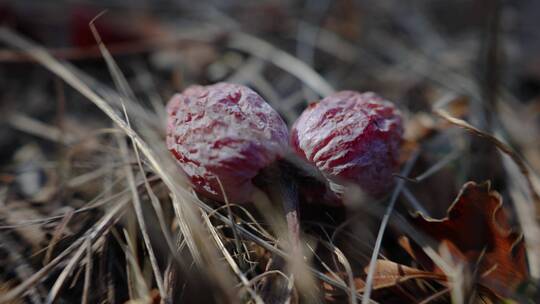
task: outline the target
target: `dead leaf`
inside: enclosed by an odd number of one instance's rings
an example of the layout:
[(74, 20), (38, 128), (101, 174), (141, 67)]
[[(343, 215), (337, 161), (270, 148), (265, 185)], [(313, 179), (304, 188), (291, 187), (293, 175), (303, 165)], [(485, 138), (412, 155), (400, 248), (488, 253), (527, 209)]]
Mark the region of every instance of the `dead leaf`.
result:
[[(449, 209), (446, 218), (440, 219), (427, 218), (421, 215), (416, 216), (411, 220), (415, 226), (441, 244), (445, 244), (453, 258), (460, 260), (470, 267), (472, 274), (475, 269), (478, 276), (477, 281), (480, 286), (486, 288), (498, 297), (510, 297), (518, 286), (527, 280), (528, 276), (524, 242), (521, 234), (515, 232), (511, 229), (508, 216), (502, 206), (502, 199), (498, 193), (490, 190), (490, 184), (487, 182), (479, 185), (473, 182), (467, 182), (463, 187), (457, 198)], [(399, 244), (428, 271), (443, 273), (424, 253), (418, 245), (410, 244), (407, 240), (401, 239)]]
[[(534, 200), (536, 207), (540, 206), (540, 196), (533, 184), (530, 171), (528, 167), (522, 158), (509, 146), (496, 137), (477, 128), (471, 125), (467, 122), (461, 119), (452, 116), (446, 111), (442, 109), (435, 109), (434, 113), (451, 124), (458, 126), (479, 137), (485, 138), (494, 145), (495, 145), (500, 152), (509, 156), (518, 167), (520, 171), (526, 179), (528, 187)], [(540, 212), (540, 208), (536, 208), (538, 212)], [(536, 216), (540, 216), (540, 214)]]
[[(377, 260), (373, 282), (372, 290), (378, 290), (396, 286), (404, 283), (410, 280), (417, 279), (432, 280), (440, 282), (445, 282), (447, 277), (443, 274), (440, 274), (411, 267), (396, 263), (389, 260)], [(333, 286), (323, 282), (323, 287), (326, 293), (326, 298), (329, 299), (333, 298), (337, 294), (342, 293), (342, 291), (338, 290)], [(357, 277), (354, 281), (356, 289), (360, 293), (364, 291), (365, 285), (364, 279)], [(345, 281), (347, 280), (347, 275), (342, 273), (336, 274), (341, 278), (336, 278), (336, 275), (328, 274), (331, 277)], [(367, 274), (368, 269), (367, 267), (363, 270)]]
[[(446, 281), (446, 276), (428, 271), (426, 271), (396, 263), (388, 260), (378, 260), (376, 263), (376, 267), (373, 282), (373, 289), (376, 290), (397, 285), (412, 279), (428, 279), (440, 281)], [(357, 290), (363, 292), (365, 285), (365, 281), (358, 278), (355, 281)], [(368, 266), (363, 270), (367, 274), (368, 270)]]

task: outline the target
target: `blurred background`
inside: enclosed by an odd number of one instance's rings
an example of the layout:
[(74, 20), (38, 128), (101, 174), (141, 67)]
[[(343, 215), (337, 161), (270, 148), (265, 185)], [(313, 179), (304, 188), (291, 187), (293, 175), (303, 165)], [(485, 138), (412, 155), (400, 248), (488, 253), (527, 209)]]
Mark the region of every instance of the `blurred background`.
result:
[[(72, 1), (45, 2), (21, 0), (0, 2), (0, 19), (2, 24), (49, 49), (52, 55), (68, 61), (105, 83), (114, 85), (88, 23), (96, 17), (96, 29), (142, 103), (164, 104), (172, 94), (194, 83), (203, 84), (226, 81), (248, 84), (262, 95), (291, 123), (306, 105), (333, 90), (349, 89), (375, 92), (397, 103), (409, 117), (428, 111), (434, 102), (449, 93), (467, 98), (469, 121), (482, 130), (504, 132), (507, 140), (518, 147), (536, 170), (540, 169), (538, 118), (538, 97), (540, 93), (540, 39), (536, 23), (540, 16), (540, 4), (533, 0), (519, 1), (482, 0), (468, 1), (295, 1)], [(35, 138), (14, 125), (20, 125), (17, 114), (53, 125), (58, 123), (58, 117), (66, 113), (81, 126), (92, 124), (101, 116), (98, 109), (20, 52), (4, 47), (0, 53), (2, 125), (0, 140), (0, 162), (4, 165), (10, 163), (18, 147)], [(462, 177), (493, 178), (492, 166), (482, 147), (478, 147), (479, 168)], [(59, 89), (64, 96), (59, 106)]]
[[(421, 154), (410, 176), (416, 176), (443, 162), (441, 168), (420, 183), (409, 183), (404, 201), (421, 206), (431, 216), (442, 217), (465, 181), (488, 181), (510, 202), (509, 174), (494, 146), (455, 128), (439, 123), (432, 113), (433, 106), (447, 106), (452, 114), (499, 138), (523, 156), (533, 175), (540, 169), (540, 1), (466, 0), (400, 0), (200, 1), (54, 1), (2, 0), (0, 4), (0, 25), (44, 47), (52, 57), (71, 63), (78, 77), (105, 96), (120, 114), (122, 108), (118, 100), (118, 79), (112, 75), (89, 24), (93, 20), (101, 40), (114, 59), (138, 103), (127, 107), (132, 122), (143, 134), (148, 127), (163, 136), (164, 106), (171, 96), (192, 84), (207, 84), (224, 81), (246, 84), (262, 95), (290, 125), (307, 105), (334, 91), (344, 90), (373, 91), (396, 103), (407, 120), (405, 162), (411, 149), (420, 148)], [(105, 213), (97, 207), (74, 221), (65, 219), (66, 212), (83, 208), (104, 189), (113, 190), (111, 172), (118, 168), (110, 138), (102, 135), (113, 124), (96, 106), (16, 45), (4, 29), (0, 42), (0, 222), (0, 247), (9, 247), (8, 254), (0, 255), (0, 291), (10, 289), (39, 269), (48, 253), (48, 261), (77, 238)], [(345, 211), (322, 207), (325, 215), (304, 214), (305, 221), (337, 226), (345, 217)], [(83, 290), (82, 278), (58, 296), (66, 303), (79, 297)], [(34, 295), (25, 299), (37, 302), (55, 280), (38, 285)], [(366, 253), (355, 255), (354, 241), (347, 240), (352, 252), (348, 257), (365, 266)], [(128, 301), (126, 290), (108, 296), (114, 302)], [(107, 298), (104, 286), (89, 302)], [(111, 245), (110, 254), (123, 256), (122, 250)], [(40, 225), (18, 227), (20, 223), (34, 220)], [(374, 240), (374, 232), (367, 232), (362, 242)], [(52, 239), (58, 246), (49, 250)], [(395, 245), (386, 244), (390, 253)], [(186, 300), (194, 296), (185, 291)], [(444, 104), (450, 96), (452, 105)]]
[[(329, 88), (375, 91), (413, 112), (424, 110), (437, 95), (447, 91), (470, 98), (478, 107), (473, 116), (479, 127), (491, 123), (491, 115), (509, 107), (524, 125), (517, 127), (505, 116), (500, 118), (509, 132), (531, 127), (528, 136), (534, 137), (536, 100), (539, 92), (540, 45), (536, 23), (540, 13), (539, 3), (532, 0), (518, 1), (485, 0), (465, 1), (314, 1), (107, 1), (20, 1), (0, 2), (0, 19), (2, 24), (48, 48), (53, 55), (68, 61), (107, 82), (105, 64), (88, 23), (99, 14), (105, 13), (94, 22), (101, 37), (129, 80), (135, 79), (142, 68), (155, 84), (154, 92), (162, 101), (191, 83), (210, 83), (225, 80), (249, 83), (278, 109), (290, 123), (307, 101), (315, 100)], [(3, 117), (15, 111), (22, 111), (35, 118), (49, 122), (57, 108), (52, 106), (54, 89), (54, 78), (23, 55), (6, 47), (0, 52)], [(1, 140), (2, 162), (9, 161), (17, 142), (24, 139), (10, 128), (3, 126)], [(93, 107), (87, 103), (66, 98), (71, 113), (82, 112), (84, 117)], [(329, 84), (316, 88), (320, 83), (303, 74), (295, 63), (305, 64)], [(512, 137), (530, 151), (536, 151), (533, 138), (525, 139)], [(132, 88), (143, 100), (148, 100), (149, 91), (139, 85)], [(297, 59), (293, 65), (288, 65), (289, 60), (275, 55), (275, 50), (283, 51)], [(532, 152), (529, 156), (537, 169), (539, 160)], [(237, 33), (246, 34), (237, 40)], [(524, 118), (519, 111), (527, 112)]]

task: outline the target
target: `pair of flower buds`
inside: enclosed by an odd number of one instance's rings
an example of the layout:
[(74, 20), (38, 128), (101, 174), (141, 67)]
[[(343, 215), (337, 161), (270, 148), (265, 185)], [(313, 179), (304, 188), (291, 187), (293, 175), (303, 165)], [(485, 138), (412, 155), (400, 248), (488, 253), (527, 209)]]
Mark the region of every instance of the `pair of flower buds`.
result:
[(218, 201), (225, 201), (225, 195), (229, 202), (240, 203), (249, 202), (254, 191), (254, 179), (266, 168), (283, 158), (290, 149), (308, 163), (317, 168), (327, 180), (330, 189), (340, 198), (344, 183), (355, 183), (366, 193), (374, 197), (383, 196), (393, 185), (393, 173), (397, 170), (399, 151), (403, 133), (402, 120), (399, 112), (392, 103), (373, 93), (360, 93), (352, 91), (342, 91), (331, 95), (307, 107), (294, 124), (289, 136), (288, 127), (277, 112), (259, 95), (249, 88), (241, 85), (225, 83), (218, 83), (210, 86), (191, 86), (182, 93), (174, 95), (167, 105), (168, 118), (167, 129), (167, 146), (184, 172), (189, 178), (195, 190), (202, 195)]

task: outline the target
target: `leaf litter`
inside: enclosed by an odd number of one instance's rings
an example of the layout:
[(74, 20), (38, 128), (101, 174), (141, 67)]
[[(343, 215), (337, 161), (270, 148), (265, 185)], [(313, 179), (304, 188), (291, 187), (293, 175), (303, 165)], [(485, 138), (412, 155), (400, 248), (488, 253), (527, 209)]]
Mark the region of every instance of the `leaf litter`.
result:
[[(400, 100), (409, 85), (427, 80), (431, 87), (423, 92), (429, 105), (418, 111), (403, 109), (408, 117), (406, 143), (400, 163), (407, 164), (418, 150), (419, 159), (409, 176), (397, 176), (400, 185), (391, 201), (377, 202), (353, 195), (354, 208), (344, 210), (334, 206), (313, 207), (317, 197), (304, 201), (302, 214), (306, 257), (302, 257), (303, 276), (292, 276), (281, 264), (290, 260), (278, 225), (248, 206), (217, 206), (211, 201), (197, 198), (183, 178), (175, 173), (162, 143), (159, 94), (166, 98), (190, 82), (211, 81), (229, 73), (239, 83), (248, 84), (261, 93), (291, 122), (306, 104), (304, 96), (324, 96), (351, 85), (341, 64), (331, 69), (315, 69), (268, 39), (238, 30), (238, 22), (218, 10), (211, 18), (224, 26), (188, 28), (181, 36), (155, 19), (144, 19), (142, 42), (117, 43), (110, 36), (103, 40), (108, 47), (89, 51), (74, 49), (41, 49), (5, 28), (0, 29), (0, 37), (6, 45), (17, 46), (20, 50), (3, 50), (0, 59), (9, 62), (38, 61), (96, 104), (113, 121), (80, 133), (76, 119), (72, 129), (42, 122), (20, 110), (8, 120), (13, 130), (64, 146), (72, 154), (43, 157), (54, 164), (41, 160), (32, 172), (46, 172), (45, 184), (29, 174), (20, 179), (33, 190), (15, 199), (11, 190), (18, 176), (2, 173), (0, 214), (3, 244), (18, 244), (6, 249), (10, 260), (22, 261), (15, 274), (1, 274), (0, 302), (25, 299), (36, 303), (79, 299), (86, 304), (102, 300), (130, 302), (173, 302), (177, 300), (266, 302), (276, 300), (264, 295), (265, 286), (285, 281), (286, 302), (310, 302), (315, 299), (331, 302), (428, 303), (465, 302), (465, 297), (484, 301), (521, 300), (530, 293), (530, 276), (538, 271), (530, 260), (535, 239), (527, 229), (517, 225), (514, 214), (536, 227), (538, 222), (520, 209), (523, 204), (539, 206), (533, 172), (515, 150), (497, 136), (467, 122), (477, 114), (451, 97), (442, 103), (452, 107), (452, 117), (435, 100), (450, 90), (450, 96), (470, 96), (472, 106), (480, 99), (469, 74), (445, 66), (448, 62), (463, 64), (458, 57), (451, 61), (410, 48), (378, 28), (378, 40), (361, 47), (346, 40), (361, 33), (347, 29), (341, 22), (356, 20), (338, 5), (325, 8), (340, 17), (315, 26), (307, 21), (297, 40), (318, 55), (308, 60), (313, 65), (330, 60), (376, 67), (380, 72), (370, 80), (360, 74), (358, 82), (386, 93), (393, 100)], [(449, 124), (440, 124), (437, 117), (485, 139), (509, 157), (522, 175), (530, 200), (519, 201), (514, 187), (510, 200), (503, 185), (494, 178), (495, 192), (489, 182), (469, 182), (459, 171), (468, 135), (454, 132)], [(123, 72), (130, 73), (132, 68), (116, 65), (112, 56), (153, 52), (151, 63), (172, 74), (170, 82), (152, 97), (155, 113), (147, 110), (138, 96), (141, 92)], [(81, 62), (104, 56), (117, 89), (112, 88), (58, 57)], [(436, 199), (438, 189), (424, 186), (442, 173), (455, 179), (440, 187), (456, 188), (456, 200)], [(439, 219), (429, 217), (434, 205), (449, 206), (446, 217)], [(160, 59), (185, 65), (187, 80)], [(310, 187), (324, 186), (318, 176), (303, 176)], [(184, 45), (176, 51), (188, 57), (171, 56), (170, 45)], [(138, 61), (137, 71), (145, 70), (148, 62)], [(442, 140), (454, 149), (440, 151)], [(303, 35), (314, 32), (320, 31), (317, 40)], [(359, 212), (366, 222), (354, 222)], [(383, 7), (375, 7), (385, 14), (394, 15)], [(208, 76), (197, 75), (210, 66)], [(40, 230), (48, 225), (52, 228), (47, 234)], [(408, 73), (407, 61), (412, 62), (412, 73)], [(197, 294), (196, 290), (209, 290), (205, 295)], [(418, 188), (431, 195), (420, 196)], [(379, 219), (384, 218), (378, 237)], [(405, 28), (419, 30), (410, 23)]]

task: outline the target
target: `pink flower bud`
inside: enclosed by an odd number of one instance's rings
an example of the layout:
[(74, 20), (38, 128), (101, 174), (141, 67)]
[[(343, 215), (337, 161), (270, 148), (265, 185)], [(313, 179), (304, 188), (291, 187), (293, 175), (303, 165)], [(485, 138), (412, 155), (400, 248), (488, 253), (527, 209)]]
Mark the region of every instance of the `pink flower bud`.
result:
[(367, 193), (375, 197), (383, 195), (391, 188), (394, 182), (393, 174), (397, 171), (399, 151), (401, 145), (403, 130), (401, 115), (392, 103), (371, 92), (365, 93), (360, 93), (352, 91), (341, 91), (325, 98), (318, 103), (310, 105), (301, 115), (293, 126), (291, 133), (291, 145), (298, 154), (317, 167), (326, 177), (330, 183), (331, 189), (339, 196), (343, 190), (343, 182), (352, 182), (357, 184)]
[(218, 177), (225, 190), (225, 194), (229, 201), (239, 203), (248, 202), (253, 190), (252, 180), (259, 172), (284, 154), (288, 145), (288, 133), (287, 126), (277, 112), (257, 93), (245, 86), (225, 83), (218, 83), (210, 86), (191, 86), (183, 92), (172, 97), (167, 106), (168, 117), (167, 132), (167, 146), (176, 159), (179, 165), (190, 179), (196, 191), (215, 200), (224, 201), (224, 196), (217, 181)]

